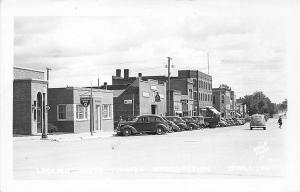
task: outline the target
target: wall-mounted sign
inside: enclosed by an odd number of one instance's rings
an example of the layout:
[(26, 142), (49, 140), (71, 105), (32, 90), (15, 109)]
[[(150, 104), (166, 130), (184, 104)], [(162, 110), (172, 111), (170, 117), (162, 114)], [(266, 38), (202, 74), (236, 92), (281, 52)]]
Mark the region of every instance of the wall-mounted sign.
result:
[(147, 92), (142, 92), (142, 96), (145, 97), (150, 97), (150, 94)]
[(124, 100), (124, 104), (132, 104), (132, 100)]
[(150, 89), (153, 90), (157, 90), (157, 87), (153, 85), (152, 85)]
[(80, 102), (84, 107), (88, 107), (90, 103), (91, 98), (89, 97), (82, 97), (80, 98)]

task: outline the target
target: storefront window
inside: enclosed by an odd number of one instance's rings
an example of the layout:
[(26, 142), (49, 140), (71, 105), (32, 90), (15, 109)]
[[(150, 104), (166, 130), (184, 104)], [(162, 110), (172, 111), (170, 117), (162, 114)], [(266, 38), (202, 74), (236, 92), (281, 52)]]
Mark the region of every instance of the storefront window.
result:
[(102, 108), (103, 119), (111, 119), (112, 117), (112, 105), (110, 104), (104, 104), (103, 103)]
[(81, 105), (76, 105), (76, 119), (80, 119), (78, 120), (83, 119), (87, 119), (87, 112), (86, 108)]

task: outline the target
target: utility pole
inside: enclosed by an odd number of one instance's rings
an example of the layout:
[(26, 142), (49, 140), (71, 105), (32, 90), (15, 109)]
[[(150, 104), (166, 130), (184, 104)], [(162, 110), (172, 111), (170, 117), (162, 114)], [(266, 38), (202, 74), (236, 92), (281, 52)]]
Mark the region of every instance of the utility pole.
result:
[(208, 70), (208, 76), (209, 74), (209, 52), (207, 52), (207, 58)]
[(135, 101), (134, 98), (135, 100), (134, 95), (133, 93), (132, 105), (133, 109), (132, 107), (133, 112), (132, 117), (133, 115), (133, 119), (135, 114), (134, 107), (135, 102), (134, 104)]
[[(47, 92), (45, 95), (47, 97), (43, 99), (47, 101), (47, 106), (42, 107), (45, 109), (43, 110), (44, 116), (45, 117), (46, 117), (49, 116), (44, 113), (49, 113), (47, 111), (49, 110), (48, 103), (48, 95), (46, 94), (48, 94), (49, 82), (49, 72), (51, 69), (47, 67), (46, 69), (47, 73), (46, 76), (47, 74)], [(43, 121), (42, 134), (41, 138), (43, 139), (47, 139), (48, 138), (47, 134), (48, 130), (47, 132), (46, 127), (47, 126), (48, 122), (47, 123), (46, 125), (46, 121), (45, 123), (46, 119), (47, 118), (44, 118)]]
[(167, 57), (168, 61), (168, 67), (167, 65), (168, 69), (168, 107), (167, 111), (168, 109), (167, 113), (170, 117), (171, 113), (171, 106), (170, 108), (171, 104), (171, 99), (170, 84), (170, 76), (171, 74), (170, 69), (171, 65), (170, 67), (170, 62), (172, 58), (171, 57)]
[(93, 130), (94, 120), (93, 116), (94, 118), (93, 103), (93, 93), (92, 84), (91, 82), (91, 87), (90, 92), (91, 90), (90, 99), (90, 131), (92, 137), (93, 135)]

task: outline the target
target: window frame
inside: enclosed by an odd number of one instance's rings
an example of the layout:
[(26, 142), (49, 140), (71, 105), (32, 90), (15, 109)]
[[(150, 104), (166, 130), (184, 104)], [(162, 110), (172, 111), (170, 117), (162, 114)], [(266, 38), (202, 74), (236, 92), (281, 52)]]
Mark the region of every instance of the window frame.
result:
[[(112, 112), (113, 108), (112, 110), (112, 104), (102, 104), (102, 119), (108, 120), (113, 118), (113, 114), (112, 116), (113, 110)], [(105, 116), (104, 109), (105, 106), (108, 106), (107, 111), (108, 109), (107, 113), (107, 117)]]
[[(75, 109), (75, 120), (77, 121), (81, 121), (88, 120), (88, 112), (87, 107), (85, 107), (80, 104), (76, 104)], [(83, 118), (78, 118), (78, 114), (77, 107), (79, 107), (83, 109), (82, 115), (83, 113)]]
[[(67, 121), (68, 120), (67, 117), (67, 104), (58, 104), (57, 107), (57, 121)], [(59, 108), (63, 106), (65, 108), (64, 113), (65, 117), (64, 115), (65, 118), (60, 118), (60, 114), (64, 112), (60, 112)]]

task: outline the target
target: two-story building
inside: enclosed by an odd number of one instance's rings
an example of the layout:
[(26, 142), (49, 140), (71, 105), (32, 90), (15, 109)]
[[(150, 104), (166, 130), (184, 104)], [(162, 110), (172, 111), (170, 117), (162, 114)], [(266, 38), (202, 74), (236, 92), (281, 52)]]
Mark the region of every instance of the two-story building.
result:
[(221, 117), (227, 118), (231, 118), (236, 116), (236, 111), (235, 96), (234, 91), (232, 91), (230, 87), (224, 84), (222, 84), (217, 88), (213, 88), (212, 93), (213, 91), (213, 107), (217, 109), (221, 113)]

